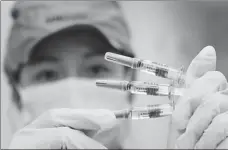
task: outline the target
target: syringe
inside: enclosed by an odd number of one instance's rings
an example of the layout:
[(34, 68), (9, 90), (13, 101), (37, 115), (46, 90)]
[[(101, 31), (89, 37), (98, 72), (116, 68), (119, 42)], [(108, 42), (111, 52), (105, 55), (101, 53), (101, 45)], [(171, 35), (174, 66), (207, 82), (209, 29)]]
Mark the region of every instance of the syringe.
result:
[(168, 116), (172, 114), (173, 110), (173, 109), (172, 105), (168, 104), (160, 104), (156, 105), (149, 105), (145, 107), (134, 107), (129, 109), (125, 109), (117, 111), (114, 112), (115, 115), (117, 119), (135, 119), (133, 120), (144, 119), (155, 118)]
[(135, 94), (151, 95), (156, 96), (168, 96), (171, 100), (173, 97), (174, 96), (182, 96), (184, 89), (182, 88), (178, 88), (171, 86), (173, 85), (165, 84), (159, 84), (148, 82), (134, 81), (128, 82), (130, 81), (126, 81), (108, 80), (97, 80), (96, 83), (97, 86), (121, 90), (124, 91), (128, 91)]
[(117, 54), (109, 52), (108, 51), (105, 55), (105, 59), (108, 61), (109, 61), (122, 65), (129, 67), (133, 69), (138, 69), (144, 72), (157, 76), (164, 78), (167, 78), (172, 80), (179, 85), (184, 85), (185, 81), (184, 68), (182, 67), (179, 69), (175, 69), (164, 64), (162, 64), (154, 62), (147, 60), (142, 60), (137, 58), (133, 58)]

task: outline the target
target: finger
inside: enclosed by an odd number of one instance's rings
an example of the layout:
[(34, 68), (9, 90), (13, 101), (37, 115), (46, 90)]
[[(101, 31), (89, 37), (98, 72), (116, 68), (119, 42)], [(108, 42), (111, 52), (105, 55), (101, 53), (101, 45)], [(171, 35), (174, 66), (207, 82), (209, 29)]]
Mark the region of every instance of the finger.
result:
[(228, 82), (226, 86), (227, 88), (225, 90), (221, 90), (220, 93), (226, 95), (228, 95)]
[(63, 127), (68, 127), (72, 128), (76, 130), (99, 130), (103, 128), (108, 128), (106, 127), (112, 126), (116, 119), (114, 113), (108, 110), (104, 110), (102, 109), (98, 110), (80, 109), (74, 109), (62, 108), (60, 109), (56, 109), (50, 110), (47, 112), (43, 114), (30, 124), (27, 128), (42, 128)]
[(92, 138), (100, 143), (102, 143), (105, 147), (110, 148), (112, 148), (117, 149), (121, 147), (121, 143), (123, 143), (124, 139), (123, 134), (121, 137), (121, 131), (122, 131), (121, 129), (120, 122), (116, 123), (112, 128), (108, 128), (98, 131)]
[(228, 111), (224, 113), (219, 115), (214, 118), (211, 124), (204, 132), (202, 136), (198, 142), (197, 143), (195, 147), (195, 148), (200, 149), (206, 149), (211, 148), (209, 149), (214, 149), (224, 140), (228, 137)]
[(17, 133), (17, 134), (13, 139), (11, 143), (10, 148), (23, 149), (74, 149), (88, 149), (92, 148), (101, 149), (106, 149), (103, 145), (88, 137), (80, 131), (76, 130), (73, 130), (67, 127), (61, 127), (59, 128), (54, 128), (34, 129), (24, 129)]
[[(48, 129), (24, 129), (20, 130), (14, 134), (14, 135), (9, 146), (9, 149), (55, 149), (55, 148), (57, 149), (61, 147), (61, 142), (58, 137), (60, 136), (55, 133), (57, 133), (55, 128), (50, 128)], [(54, 137), (56, 138), (53, 138)]]
[(221, 73), (216, 71), (213, 71), (206, 73), (204, 76), (196, 80), (181, 99), (179, 103), (179, 104), (176, 105), (175, 110), (173, 113), (173, 118), (174, 122), (178, 124), (178, 128), (181, 130), (185, 129), (190, 118), (193, 114), (193, 113), (196, 109), (202, 102), (204, 96), (219, 91), (226, 89), (227, 82), (225, 76)]
[(225, 140), (220, 143), (216, 149), (228, 149), (228, 136)]
[[(213, 47), (212, 46), (208, 46), (204, 48), (200, 51), (200, 52), (192, 61), (186, 73), (185, 82), (186, 89), (187, 88), (189, 88), (192, 83), (198, 78), (199, 78), (209, 71), (214, 71), (216, 67), (216, 53)], [(174, 113), (172, 116), (170, 130), (169, 128), (170, 131), (168, 139), (167, 147), (172, 148), (174, 147), (175, 140), (176, 140), (178, 136), (184, 132), (183, 129), (177, 130), (179, 129), (178, 125), (180, 120), (184, 118), (177, 119), (175, 118), (179, 118), (178, 113), (182, 111), (181, 107), (184, 106), (186, 106), (182, 108), (185, 109), (186, 107), (186, 111), (190, 111), (190, 105), (186, 104), (183, 104), (183, 102), (182, 103), (179, 107), (180, 111), (179, 110), (175, 111), (177, 115), (177, 117)], [(176, 104), (181, 103), (179, 102), (184, 100), (180, 99), (175, 101)], [(180, 126), (185, 126), (186, 121), (184, 123)], [(189, 99), (188, 98), (185, 94), (185, 99)], [(188, 103), (190, 102), (186, 102), (184, 103)]]
[(61, 135), (62, 146), (63, 150), (64, 148), (67, 149), (108, 149), (100, 143), (87, 136), (82, 132), (77, 130), (73, 130), (67, 127), (64, 128), (61, 128), (61, 130), (59, 130)]
[(223, 94), (220, 94), (219, 92), (214, 94), (213, 94), (210, 96), (205, 97), (205, 102), (203, 103), (198, 107), (189, 121), (188, 125), (186, 129), (186, 132), (179, 137), (176, 143), (178, 148), (187, 148), (192, 149), (203, 133), (205, 129), (207, 129), (214, 117), (221, 113), (228, 111), (228, 96)]
[(225, 77), (222, 73), (215, 71), (210, 71), (200, 78), (195, 80), (195, 81), (190, 88), (186, 90), (183, 97), (180, 98), (179, 102), (175, 107), (175, 109), (172, 115), (172, 124), (170, 130), (173, 132), (169, 134), (168, 147), (173, 148), (174, 146), (175, 141), (180, 135), (184, 133), (189, 120), (196, 108), (200, 105), (202, 98), (205, 94), (206, 95), (210, 93), (214, 93), (217, 91), (223, 90), (227, 88), (227, 82)]
[(186, 73), (186, 84), (188, 88), (197, 78), (199, 78), (205, 74), (206, 72), (211, 71), (215, 71), (216, 65), (216, 54), (215, 50), (212, 46), (208, 46), (204, 48), (200, 51), (200, 52), (192, 61)]

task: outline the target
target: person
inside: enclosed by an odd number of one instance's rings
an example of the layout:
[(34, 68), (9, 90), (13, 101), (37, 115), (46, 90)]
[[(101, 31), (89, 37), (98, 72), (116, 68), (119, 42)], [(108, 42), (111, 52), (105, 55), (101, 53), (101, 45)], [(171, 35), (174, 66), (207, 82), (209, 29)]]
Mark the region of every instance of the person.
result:
[[(43, 1), (37, 2), (25, 1), (16, 3), (12, 11), (14, 22), (10, 36), (5, 61), (5, 71), (12, 89), (12, 101), (9, 112), (12, 128), (15, 132), (9, 148), (38, 149), (77, 149), (85, 148), (106, 149), (123, 149), (123, 142), (130, 129), (130, 121), (126, 120), (121, 121), (116, 119), (112, 110), (132, 107), (133, 96), (123, 92), (96, 88), (94, 80), (99, 78), (129, 80), (135, 80), (135, 73), (130, 69), (107, 62), (103, 59), (105, 52), (113, 52), (128, 56), (135, 57), (130, 45), (130, 33), (118, 3), (111, 1), (82, 1), (78, 2), (68, 1)], [(186, 91), (175, 107), (170, 126), (170, 133), (167, 147), (174, 148), (227, 148), (227, 116), (228, 105), (227, 98), (228, 93), (226, 79), (222, 73), (215, 71), (216, 57), (214, 48), (209, 46), (203, 49), (195, 58), (190, 65), (186, 74)]]

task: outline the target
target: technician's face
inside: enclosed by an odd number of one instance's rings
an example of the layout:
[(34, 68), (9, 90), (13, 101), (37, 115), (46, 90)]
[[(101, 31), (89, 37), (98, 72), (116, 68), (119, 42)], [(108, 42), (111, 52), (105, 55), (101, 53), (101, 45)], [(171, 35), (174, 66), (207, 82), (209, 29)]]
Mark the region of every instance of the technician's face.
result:
[(21, 85), (26, 86), (43, 83), (52, 82), (71, 77), (84, 78), (92, 79), (103, 78), (111, 78), (124, 79), (126, 74), (124, 68), (124, 67), (108, 62), (104, 60), (104, 56), (105, 52), (110, 51), (115, 51), (112, 47), (102, 41), (93, 34), (83, 34), (80, 36), (75, 36), (75, 33), (65, 32), (67, 33), (59, 33), (59, 35), (53, 36), (48, 39), (44, 42), (37, 46), (35, 50), (37, 52), (33, 58), (32, 56), (30, 63), (25, 66), (21, 74)]
[[(128, 93), (124, 92), (115, 91), (108, 89), (96, 88), (94, 80), (100, 78), (114, 78), (120, 80), (130, 80), (130, 75), (128, 79), (126, 68), (106, 61), (104, 59), (105, 52), (115, 52), (115, 50), (104, 41), (101, 40), (98, 36), (91, 33), (86, 33), (78, 35), (73, 32), (62, 32), (48, 38), (35, 47), (28, 63), (22, 68), (20, 76), (20, 85), (18, 89), (22, 104), (22, 110), (14, 115), (13, 124), (18, 126), (13, 130), (17, 130), (27, 124), (28, 124), (44, 112), (50, 109), (56, 108), (91, 109), (108, 109), (112, 110), (121, 109), (131, 106)], [(128, 122), (124, 122), (126, 123), (120, 124), (122, 129), (128, 128)]]
[(29, 116), (26, 122), (27, 124), (42, 113), (50, 109), (55, 108), (69, 107), (70, 108), (82, 108), (122, 109), (122, 107), (128, 107), (129, 103), (128, 94), (123, 92), (115, 93), (116, 91), (99, 88), (95, 87), (95, 79), (104, 78), (112, 78), (120, 80), (130, 80), (130, 76), (127, 76), (126, 68), (106, 61), (104, 59), (104, 55), (106, 51), (115, 52), (115, 51), (110, 45), (103, 41), (98, 36), (91, 33), (78, 34), (71, 31), (72, 32), (65, 32), (59, 33), (44, 40), (39, 45), (35, 47), (31, 56), (29, 63), (24, 66), (21, 72), (20, 81), (21, 89), (19, 93), (21, 97), (23, 111), (26, 112), (26, 116)]

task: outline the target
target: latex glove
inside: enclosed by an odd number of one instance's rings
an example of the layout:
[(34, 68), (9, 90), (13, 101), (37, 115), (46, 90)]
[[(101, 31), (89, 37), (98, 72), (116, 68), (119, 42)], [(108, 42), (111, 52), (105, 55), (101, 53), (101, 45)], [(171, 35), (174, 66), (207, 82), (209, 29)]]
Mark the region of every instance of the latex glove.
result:
[[(115, 116), (111, 111), (105, 110), (94, 110), (72, 109), (63, 108), (59, 109), (50, 110), (43, 114), (30, 124), (19, 131), (15, 134), (9, 148), (18, 149), (58, 149), (62, 148), (73, 149), (106, 149), (105, 145), (107, 141), (114, 138), (118, 132), (116, 129)], [(105, 131), (100, 134), (100, 130)], [(101, 137), (105, 136), (105, 138)]]
[[(216, 54), (214, 48), (210, 46), (203, 49), (193, 60), (188, 69), (186, 76), (186, 87), (188, 88), (183, 96), (176, 105), (175, 110), (172, 116), (172, 124), (170, 129), (170, 133), (168, 141), (168, 148), (194, 148), (196, 143), (200, 138), (201, 143), (205, 143), (202, 136), (205, 129), (212, 127), (208, 127), (213, 118), (220, 116), (219, 114), (228, 111), (227, 98), (222, 98), (218, 95), (215, 100), (213, 94), (220, 95), (222, 93), (216, 93), (216, 92), (225, 90), (227, 87), (227, 83), (226, 79), (222, 73), (215, 71), (216, 61)], [(216, 101), (217, 105), (213, 105), (213, 108), (208, 106), (211, 101)], [(213, 145), (217, 145), (216, 141), (210, 141), (215, 143)], [(213, 128), (213, 132), (216, 132), (215, 128)], [(221, 130), (225, 130), (225, 126)], [(227, 97), (226, 94), (222, 96)]]
[(190, 119), (186, 128), (186, 129), (185, 133), (180, 136), (177, 140), (176, 144), (176, 148), (201, 149), (214, 149), (218, 148), (227, 149), (228, 147), (228, 94), (228, 90), (220, 92), (218, 92), (211, 95), (207, 96), (204, 98), (204, 102), (198, 107)]

